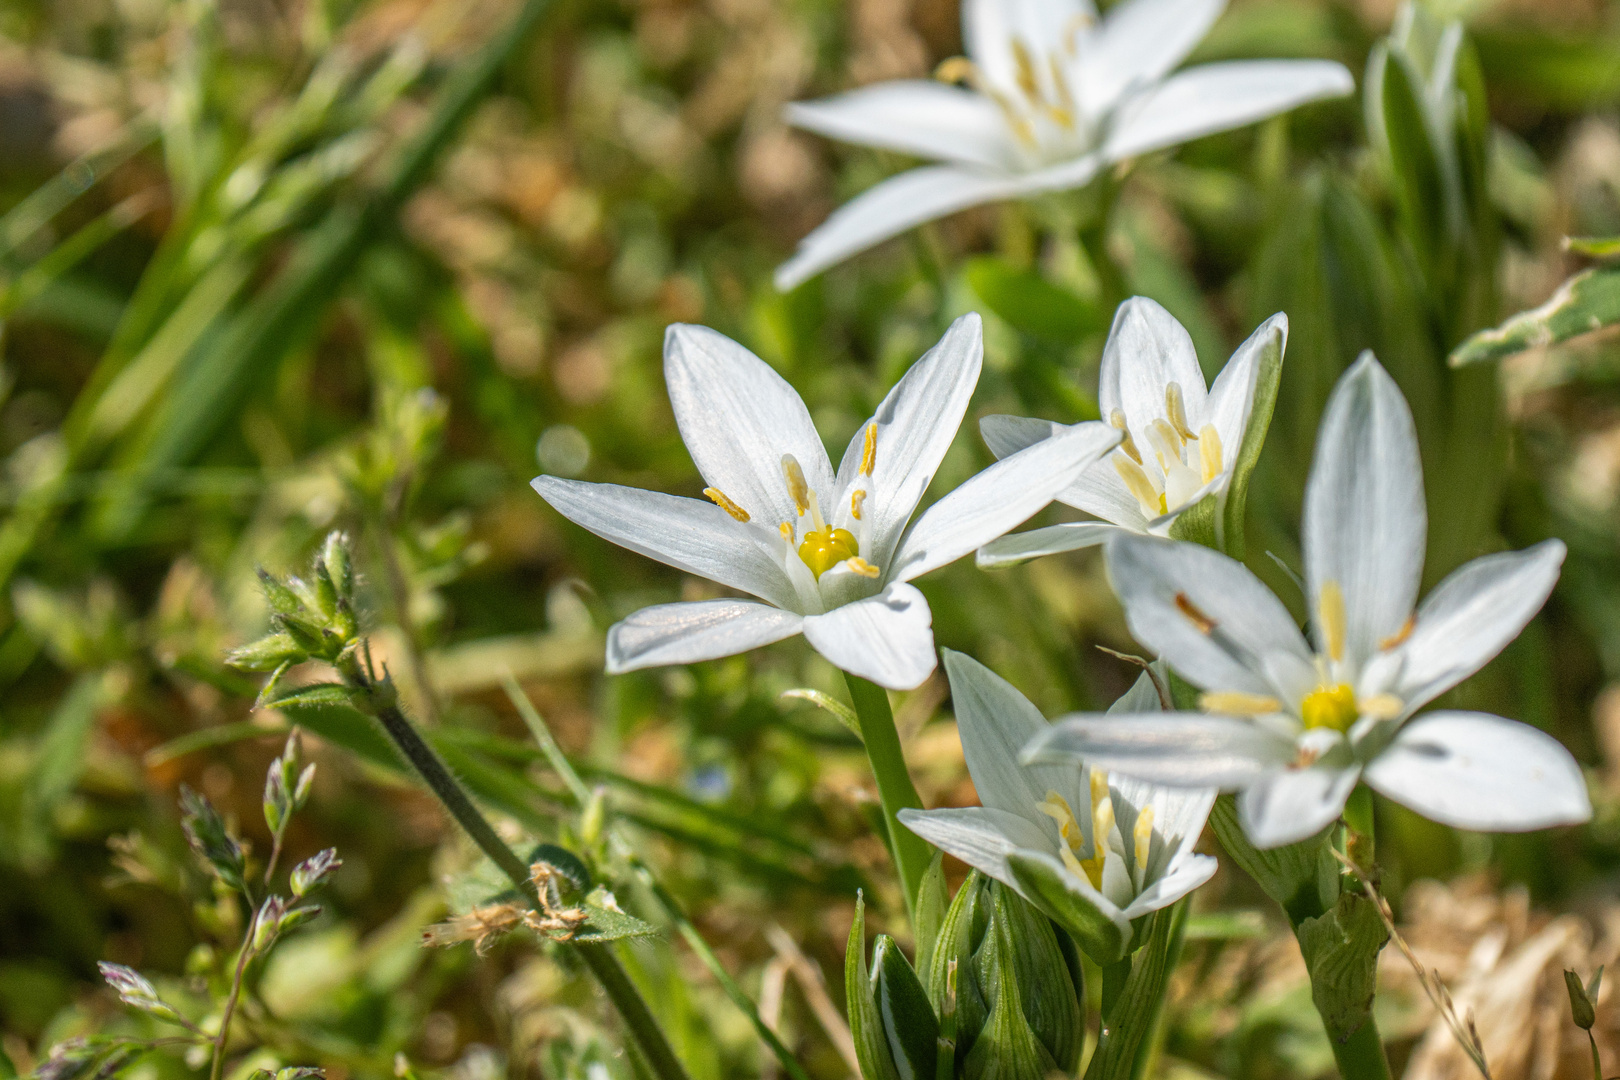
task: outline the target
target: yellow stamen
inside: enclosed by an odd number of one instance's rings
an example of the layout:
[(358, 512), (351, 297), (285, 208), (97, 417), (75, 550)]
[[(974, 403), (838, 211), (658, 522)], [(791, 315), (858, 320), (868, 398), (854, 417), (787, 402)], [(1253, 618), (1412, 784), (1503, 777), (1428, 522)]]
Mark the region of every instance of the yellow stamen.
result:
[(1346, 632), (1346, 615), (1344, 599), (1340, 586), (1332, 580), (1323, 582), (1318, 599), (1318, 619), (1329, 657), (1335, 662), (1343, 661)]
[(1304, 696), (1301, 702), (1301, 719), (1307, 729), (1328, 728), (1342, 732), (1347, 731), (1359, 716), (1353, 689), (1347, 684), (1341, 683), (1331, 686), (1322, 686)]
[(1091, 26), (1095, 20), (1088, 13), (1078, 13), (1071, 18), (1061, 34), (1062, 47), (1070, 57), (1074, 57), (1078, 51), (1078, 39), (1081, 32)]
[(1124, 433), (1119, 449), (1123, 450), (1133, 461), (1140, 465), (1143, 459), (1132, 438), (1127, 425), (1126, 419), (1120, 409), (1113, 409), (1109, 418), (1110, 426)]
[(1193, 623), (1200, 633), (1207, 635), (1215, 630), (1217, 623), (1194, 604), (1185, 592), (1177, 592), (1174, 598), (1174, 603), (1183, 616)]
[(824, 573), (839, 563), (855, 557), (858, 551), (857, 540), (848, 530), (825, 528), (807, 532), (798, 549), (799, 557), (818, 579)]
[(1201, 430), (1198, 437), (1199, 445), (1202, 483), (1207, 484), (1221, 474), (1224, 468), (1223, 449), (1219, 435), (1215, 427), (1207, 423)]
[(790, 454), (784, 454), (780, 462), (790, 495), (800, 516), (804, 515), (810, 508), (810, 489), (801, 467), (794, 456)]
[(1071, 838), (1070, 831), (1075, 824), (1074, 814), (1066, 799), (1054, 790), (1049, 790), (1041, 803), (1037, 804), (1037, 809), (1057, 823), (1065, 843), (1072, 847), (1078, 843), (1078, 837)]
[(1282, 710), (1282, 704), (1278, 699), (1264, 695), (1233, 691), (1203, 693), (1199, 699), (1199, 706), (1203, 711), (1238, 717), (1254, 717), (1267, 715)]
[[(1156, 490), (1141, 466), (1129, 458), (1116, 453), (1109, 456), (1123, 483), (1150, 516), (1155, 517), (1167, 511), (1163, 495)], [(1153, 512), (1153, 507), (1157, 507), (1157, 511)]]
[(1076, 111), (1076, 102), (1059, 58), (1054, 54), (1048, 54), (1049, 71), (1058, 96), (1058, 104), (1053, 109), (1054, 118), (1064, 127), (1070, 129), (1074, 128), (1074, 115)]
[(1184, 441), (1174, 427), (1162, 419), (1154, 419), (1148, 426), (1149, 441), (1153, 444), (1162, 468), (1167, 472), (1170, 460), (1180, 460)]
[(1095, 888), (1101, 889), (1110, 833), (1113, 828), (1115, 817), (1105, 771), (1092, 769), (1090, 773), (1090, 783), (1092, 802), (1092, 828), (1091, 832), (1093, 857), (1081, 861), (1089, 879)]
[(863, 513), (862, 510), (867, 493), (864, 489), (858, 489), (851, 494), (851, 515), (856, 520), (862, 520)]
[(717, 488), (710, 487), (703, 489), (703, 494), (714, 502), (729, 515), (737, 521), (747, 523), (750, 519), (750, 515), (736, 503)]
[(952, 84), (965, 83), (977, 90), (983, 83), (977, 66), (965, 56), (955, 56), (943, 60), (935, 69), (934, 78), (939, 81)]
[(1150, 805), (1139, 810), (1133, 830), (1135, 864), (1138, 874), (1145, 874), (1150, 853), (1153, 832), (1154, 810)]
[(845, 561), (851, 571), (862, 576), (875, 579), (880, 576), (880, 568), (855, 555)]
[(782, 522), (779, 526), (779, 531), (783, 539), (790, 544), (794, 541), (794, 529), (792, 524), (788, 522)]
[(1394, 719), (1404, 711), (1404, 702), (1394, 694), (1382, 693), (1373, 695), (1358, 702), (1358, 708), (1361, 715), (1380, 720)]
[(1415, 613), (1408, 616), (1402, 626), (1395, 634), (1381, 640), (1378, 644), (1379, 651), (1389, 651), (1405, 643), (1411, 636), (1415, 629), (1416, 620)]
[(860, 475), (869, 476), (873, 474), (875, 466), (876, 426), (875, 422), (868, 425), (865, 434), (862, 457), (859, 471)]
[(1189, 427), (1182, 390), (1178, 383), (1173, 381), (1166, 384), (1165, 395), (1167, 416), (1171, 425), (1184, 441), (1193, 441), (1199, 438)]
[(1016, 78), (1020, 88), (1031, 102), (1039, 103), (1043, 101), (1043, 94), (1038, 84), (1034, 65), (1028, 48), (1021, 39), (1013, 38), (1010, 44), (1017, 70)]

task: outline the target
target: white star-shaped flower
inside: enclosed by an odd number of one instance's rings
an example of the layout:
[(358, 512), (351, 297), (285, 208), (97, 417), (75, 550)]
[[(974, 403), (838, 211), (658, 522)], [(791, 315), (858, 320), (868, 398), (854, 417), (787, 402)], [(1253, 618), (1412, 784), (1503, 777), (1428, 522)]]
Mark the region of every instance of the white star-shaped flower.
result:
[(1580, 768), (1562, 744), (1534, 727), (1482, 712), (1438, 711), (1413, 718), (1420, 707), (1477, 671), (1510, 642), (1541, 607), (1557, 580), (1565, 549), (1559, 540), (1476, 559), (1451, 574), (1418, 605), (1427, 527), (1420, 458), (1412, 416), (1397, 386), (1369, 353), (1342, 378), (1327, 407), (1306, 492), (1303, 539), (1312, 638), (1308, 642), (1282, 603), (1242, 564), (1198, 545), (1124, 534), (1107, 542), (1107, 562), (1134, 636), (1201, 691), (1203, 713), (1066, 718), (1030, 744), (1029, 760), (1080, 760), (1156, 782), (1239, 790), (1240, 818), (1252, 843), (1263, 848), (1306, 839), (1337, 819), (1357, 781), (1439, 822), (1469, 830), (1520, 831), (1588, 820), (1591, 808)]
[[(1071, 931), (1098, 963), (1111, 963), (1125, 953), (1133, 937), (1132, 921), (1175, 902), (1212, 877), (1217, 860), (1193, 851), (1215, 798), (1215, 791), (1158, 786), (1091, 767), (1021, 764), (1018, 758), (1025, 745), (1050, 728), (1046, 720), (1018, 690), (970, 657), (947, 650), (944, 655), (964, 757), (982, 806), (972, 808), (900, 811), (899, 821), (932, 844), (1012, 888)], [(1132, 713), (1157, 707), (1157, 692), (1146, 674), (1111, 710)]]
[(942, 64), (938, 80), (902, 80), (878, 84), (827, 99), (793, 104), (786, 115), (792, 124), (841, 140), (895, 151), (937, 162), (885, 180), (841, 208), (802, 242), (796, 255), (777, 270), (776, 284), (784, 290), (877, 243), (927, 221), (979, 204), (1084, 186), (1111, 163), (1260, 120), (1313, 100), (1350, 94), (1355, 80), (1340, 63), (1315, 60), (1262, 60), (1205, 64), (1171, 74), (1200, 41), (1224, 8), (1225, 0), (1124, 0), (1100, 20), (1090, 0), (963, 0), (965, 56)]
[(632, 488), (540, 476), (532, 485), (562, 515), (605, 539), (692, 574), (757, 597), (665, 604), (640, 610), (609, 629), (606, 668), (611, 672), (720, 658), (803, 633), (815, 649), (841, 669), (896, 690), (920, 685), (937, 665), (928, 604), (910, 580), (961, 557), (1030, 517), (1120, 440), (1120, 433), (1100, 423), (1082, 427), (989, 466), (911, 520), (959, 427), (981, 371), (983, 330), (977, 314), (958, 318), (936, 347), (912, 366), (850, 442), (836, 473), (802, 399), (778, 373), (743, 347), (706, 327), (672, 325), (665, 340), (665, 376), (678, 427), (707, 488), (705, 501)]
[[(1177, 517), (1209, 496), (1223, 499), (1230, 487), (1248, 433), (1263, 357), (1274, 348), (1279, 360), (1286, 343), (1288, 320), (1280, 313), (1267, 320), (1237, 351), (1207, 390), (1190, 335), (1172, 315), (1152, 300), (1136, 296), (1120, 306), (1103, 353), (1099, 376), (1099, 408), (1106, 421), (1126, 434), (1120, 446), (1057, 496), (1057, 500), (1102, 520), (1066, 523), (999, 538), (978, 553), (979, 566), (1000, 566), (1103, 543), (1118, 530), (1167, 536)], [(980, 424), (985, 443), (1000, 458), (1068, 430), (1068, 426), (1038, 419), (988, 415)]]

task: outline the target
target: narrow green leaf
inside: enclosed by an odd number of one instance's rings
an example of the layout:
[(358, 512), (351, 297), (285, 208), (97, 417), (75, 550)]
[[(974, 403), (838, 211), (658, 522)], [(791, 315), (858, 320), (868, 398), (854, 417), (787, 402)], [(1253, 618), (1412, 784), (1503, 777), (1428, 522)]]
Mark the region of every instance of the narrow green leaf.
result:
[(866, 960), (864, 926), (864, 898), (857, 893), (857, 906), (846, 948), (845, 963), (845, 988), (847, 1017), (859, 1064), (864, 1080), (902, 1080), (891, 1056), (873, 993)]
[(968, 284), (991, 311), (1017, 330), (1067, 345), (1107, 328), (1107, 318), (1096, 305), (1049, 281), (1037, 273), (1019, 268), (996, 256), (982, 256), (968, 260), (963, 271)]
[(925, 991), (914, 970), (892, 938), (887, 935), (879, 935), (874, 945), (873, 962), (875, 975), (873, 991), (892, 1060), (901, 1080), (934, 1080), (938, 1048), (938, 1023)]
[(1500, 359), (1530, 348), (1554, 345), (1579, 335), (1602, 329), (1620, 322), (1620, 269), (1592, 268), (1568, 280), (1542, 305), (1514, 316), (1497, 327), (1474, 334), (1455, 349), (1448, 358), (1451, 366), (1458, 367)]
[(1581, 237), (1569, 236), (1564, 239), (1563, 246), (1567, 251), (1591, 258), (1611, 258), (1620, 257), (1620, 237)]
[(937, 851), (922, 879), (915, 911), (916, 969), (926, 974), (929, 970), (932, 957), (949, 904), (949, 899), (943, 869), (943, 854)]

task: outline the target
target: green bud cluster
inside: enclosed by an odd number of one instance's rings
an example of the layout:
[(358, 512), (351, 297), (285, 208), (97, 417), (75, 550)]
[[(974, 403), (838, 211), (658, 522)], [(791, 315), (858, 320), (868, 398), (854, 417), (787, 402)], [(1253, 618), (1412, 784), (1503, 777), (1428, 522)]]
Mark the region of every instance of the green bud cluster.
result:
[(234, 650), (226, 657), (226, 662), (241, 670), (272, 673), (259, 700), (268, 703), (281, 676), (292, 667), (315, 658), (343, 668), (361, 645), (354, 601), (354, 575), (348, 539), (341, 531), (330, 532), (314, 560), (309, 580), (290, 575), (283, 581), (262, 568), (257, 572), (271, 615), (271, 633)]
[(864, 952), (864, 912), (859, 903), (846, 958), (846, 991), (851, 1029), (863, 1075), (869, 1080), (1039, 1080), (1055, 1072), (1072, 1074), (1079, 1062), (1085, 1036), (1083, 976), (1078, 951), (1065, 932), (1011, 889), (974, 871), (961, 886), (932, 939), (918, 942), (923, 971), (920, 977), (890, 936), (877, 936), (869, 970)]

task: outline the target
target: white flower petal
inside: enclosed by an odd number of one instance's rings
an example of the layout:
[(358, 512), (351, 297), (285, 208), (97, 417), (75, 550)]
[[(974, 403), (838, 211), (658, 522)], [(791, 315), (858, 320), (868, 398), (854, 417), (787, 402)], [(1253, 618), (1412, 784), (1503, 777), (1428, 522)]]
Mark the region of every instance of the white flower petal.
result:
[(843, 141), (891, 150), (920, 157), (1002, 170), (1014, 159), (1006, 119), (994, 103), (982, 95), (933, 80), (898, 80), (869, 86), (827, 99), (789, 104), (785, 116), (792, 125)]
[(1015, 565), (1049, 555), (1083, 549), (1104, 544), (1120, 527), (1106, 522), (1071, 522), (1024, 532), (1007, 534), (979, 549), (976, 556), (977, 565), (983, 569)]
[(1020, 97), (1019, 71), (1014, 54), (1014, 41), (1020, 42), (1032, 55), (1038, 50), (1057, 49), (1076, 31), (1092, 24), (1098, 15), (1090, 0), (965, 0), (961, 6), (965, 49), (983, 76), (1000, 92), (1016, 98)]
[(837, 209), (823, 224), (803, 239), (795, 255), (776, 270), (775, 285), (785, 292), (830, 266), (924, 222), (940, 218), (969, 207), (1035, 193), (1078, 187), (1090, 181), (1102, 166), (1101, 158), (1095, 153), (1031, 173), (1018, 174), (978, 171), (956, 166), (931, 166), (908, 171), (881, 182)]
[(1246, 835), (1256, 848), (1266, 849), (1300, 841), (1313, 836), (1338, 818), (1360, 775), (1360, 768), (1338, 769), (1312, 767), (1274, 772), (1244, 789), (1238, 798), (1239, 817)]
[(1054, 497), (1119, 443), (1120, 434), (1102, 424), (1077, 426), (986, 468), (939, 500), (920, 517), (901, 542), (889, 577), (908, 580), (960, 558), (1022, 523), (1052, 501)]
[(1081, 79), (1082, 95), (1090, 111), (1106, 111), (1131, 90), (1152, 85), (1182, 62), (1203, 38), (1225, 7), (1225, 0), (1126, 0), (1110, 9), (1100, 26), (1090, 35), (1076, 72)]
[(799, 632), (804, 619), (799, 615), (762, 604), (732, 599), (656, 605), (636, 612), (610, 628), (607, 639), (606, 670), (610, 675), (655, 666), (698, 662), (728, 656), (788, 638)]
[(826, 450), (799, 395), (776, 371), (741, 345), (706, 327), (675, 324), (666, 333), (664, 371), (670, 399), (684, 442), (704, 479), (735, 502), (767, 530), (798, 517), (782, 471), (782, 456), (792, 454), (798, 461), (812, 489), (825, 493), (832, 490), (832, 473)]
[(1179, 144), (1202, 136), (1241, 127), (1315, 100), (1344, 96), (1354, 90), (1354, 79), (1348, 70), (1338, 63), (1318, 60), (1259, 60), (1199, 65), (1176, 74), (1125, 107), (1103, 150), (1111, 162)]
[(758, 530), (731, 517), (717, 505), (658, 492), (615, 485), (590, 483), (540, 476), (531, 485), (559, 513), (602, 538), (676, 568), (752, 594), (782, 608), (797, 608), (796, 596), (781, 567), (762, 546)]
[[(861, 556), (878, 567), (889, 567), (899, 539), (956, 435), (978, 381), (982, 365), (982, 319), (974, 312), (956, 319), (937, 345), (916, 362), (887, 394), (871, 419), (857, 429), (840, 464), (837, 481), (840, 514), (844, 512), (854, 488), (868, 487), (870, 497), (863, 504), (872, 550), (861, 550)], [(868, 425), (877, 424), (874, 471), (869, 480), (859, 476)]]
[(1542, 606), (1557, 581), (1566, 549), (1561, 541), (1551, 539), (1520, 552), (1506, 552), (1476, 559), (1455, 571), (1430, 593), (1419, 608), (1411, 637), (1397, 650), (1400, 661), (1398, 688), (1394, 692), (1413, 710), (1478, 671), (1517, 635)]
[(1180, 386), (1189, 417), (1203, 416), (1207, 389), (1191, 337), (1183, 326), (1158, 303), (1143, 297), (1131, 297), (1118, 308), (1104, 351), (1099, 372), (1099, 407), (1106, 421), (1116, 409), (1123, 413), (1137, 446), (1146, 454), (1152, 445), (1147, 436), (1147, 424), (1166, 415), (1166, 386), (1173, 381)]
[(1071, 802), (1088, 797), (1089, 785), (1082, 772), (1067, 764), (1060, 766), (1027, 766), (1020, 763), (1022, 748), (1049, 728), (1047, 721), (1022, 693), (979, 662), (959, 652), (944, 650), (944, 661), (951, 688), (951, 699), (966, 763), (982, 805), (1029, 819), (1050, 844), (1056, 843), (1057, 833), (1037, 807), (1053, 789)]
[(1458, 828), (1488, 831), (1525, 831), (1590, 820), (1592, 809), (1579, 765), (1557, 740), (1536, 728), (1489, 714), (1468, 712), (1435, 712), (1411, 721), (1366, 769), (1367, 782), (1380, 793), (1436, 821)]
[(805, 619), (802, 629), (808, 641), (821, 655), (841, 669), (893, 690), (913, 689), (927, 679), (936, 666), (930, 611), (923, 595), (911, 585), (897, 582), (889, 585), (882, 593)]
[(979, 423), (980, 433), (987, 447), (996, 458), (1000, 460), (1067, 430), (1070, 426), (1047, 420), (1001, 414), (983, 416)]
[(1105, 549), (1111, 579), (1124, 606), (1131, 634), (1195, 685), (1210, 691), (1238, 691), (1291, 698), (1295, 687), (1275, 685), (1276, 656), (1285, 656), (1308, 668), (1313, 659), (1291, 616), (1281, 602), (1242, 564), (1202, 546), (1122, 533), (1110, 540)]
[(1078, 714), (1060, 718), (1026, 746), (1023, 761), (1049, 764), (1082, 761), (1096, 768), (1119, 773), (1159, 786), (1240, 789), (1290, 761), (1294, 755), (1293, 743), (1252, 723), (1228, 717), (1201, 714), (1157, 712), (1131, 715)]
[(1287, 315), (1279, 313), (1266, 320), (1236, 351), (1211, 386), (1202, 421), (1213, 425), (1221, 441), (1225, 470), (1232, 470), (1241, 451), (1256, 393), (1261, 358), (1272, 345), (1285, 351), (1288, 329)]
[[(1365, 353), (1341, 378), (1329, 400), (1320, 428), (1303, 510), (1303, 540), (1308, 596), (1314, 622), (1324, 583), (1333, 582), (1341, 591), (1345, 617), (1344, 660), (1350, 671), (1358, 671), (1383, 643), (1399, 634), (1414, 609), (1422, 573), (1427, 523), (1420, 458), (1413, 418), (1400, 390), (1370, 353)], [(1317, 625), (1317, 642), (1326, 652), (1323, 628)]]
[[(1056, 500), (1134, 532), (1148, 532), (1149, 523), (1138, 502), (1125, 486), (1109, 459), (1105, 457), (1094, 466), (1082, 472), (1075, 482), (1058, 494)], [(1004, 415), (992, 415), (981, 419), (980, 426), (981, 434), (992, 453), (1000, 459), (1066, 430), (1071, 426), (1044, 420)]]
[(1052, 842), (1031, 822), (1020, 816), (992, 808), (971, 807), (933, 810), (902, 809), (898, 816), (901, 823), (918, 836), (970, 866), (1018, 891), (1020, 887), (1007, 865), (1007, 855), (1024, 848), (1049, 853)]
[(1211, 856), (1193, 853), (1176, 864), (1165, 874), (1152, 882), (1123, 909), (1125, 917), (1132, 920), (1156, 910), (1164, 908), (1185, 896), (1212, 878), (1218, 868), (1218, 860)]

